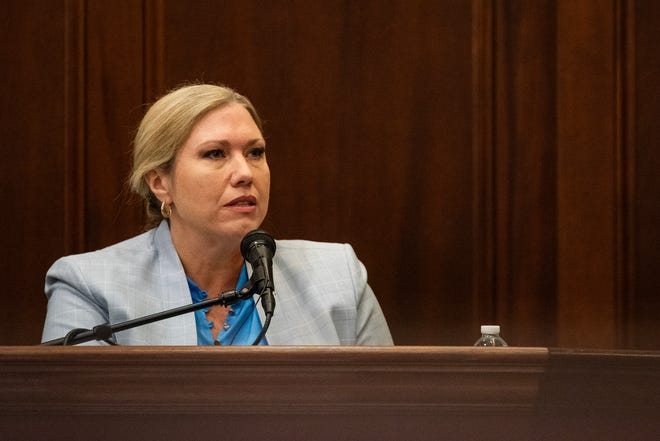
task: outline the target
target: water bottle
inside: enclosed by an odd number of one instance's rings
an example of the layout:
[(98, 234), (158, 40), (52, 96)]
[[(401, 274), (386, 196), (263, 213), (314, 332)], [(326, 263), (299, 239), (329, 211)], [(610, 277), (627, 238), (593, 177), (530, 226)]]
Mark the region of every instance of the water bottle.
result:
[(475, 342), (474, 346), (508, 346), (505, 340), (500, 337), (500, 325), (481, 325), (481, 337)]

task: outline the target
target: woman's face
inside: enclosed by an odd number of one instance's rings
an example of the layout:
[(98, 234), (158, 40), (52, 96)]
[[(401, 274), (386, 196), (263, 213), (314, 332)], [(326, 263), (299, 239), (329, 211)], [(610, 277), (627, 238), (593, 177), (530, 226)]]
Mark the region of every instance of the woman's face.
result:
[(207, 113), (194, 127), (189, 137), (177, 154), (170, 174), (160, 176), (163, 191), (160, 195), (155, 192), (161, 201), (170, 202), (172, 210), (170, 220), (173, 233), (200, 237), (241, 239), (248, 232), (259, 227), (266, 216), (269, 201), (270, 173), (265, 154), (265, 141), (259, 129), (247, 110), (239, 104), (231, 103)]

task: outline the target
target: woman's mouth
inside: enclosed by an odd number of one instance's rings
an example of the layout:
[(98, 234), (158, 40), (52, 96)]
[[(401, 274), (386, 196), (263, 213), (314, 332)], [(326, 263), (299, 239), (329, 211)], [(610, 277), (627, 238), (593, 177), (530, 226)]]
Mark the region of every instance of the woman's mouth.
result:
[(224, 206), (242, 209), (248, 209), (256, 206), (256, 198), (250, 195), (248, 196), (241, 196), (234, 199), (229, 202)]

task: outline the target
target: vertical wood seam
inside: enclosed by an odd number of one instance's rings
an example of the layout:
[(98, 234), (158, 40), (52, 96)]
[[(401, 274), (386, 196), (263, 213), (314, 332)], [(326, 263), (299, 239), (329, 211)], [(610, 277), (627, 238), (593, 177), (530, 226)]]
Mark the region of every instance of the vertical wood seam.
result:
[(488, 1), (473, 0), (472, 5), (472, 153), (473, 186), (472, 193), (473, 227), (473, 278), (473, 328), (480, 323), (494, 318), (495, 293), (494, 278), (494, 188), (493, 159), (494, 137), (494, 72), (493, 55), (495, 42), (493, 20), (493, 3)]
[(614, 126), (615, 152), (616, 160), (614, 174), (616, 193), (614, 217), (616, 221), (614, 234), (616, 255), (614, 264), (616, 317), (617, 343), (618, 347), (633, 347), (635, 339), (631, 307), (634, 303), (634, 218), (635, 172), (634, 168), (635, 122), (635, 51), (634, 0), (616, 0), (615, 5), (615, 52), (614, 56), (616, 65), (616, 101), (615, 105), (616, 119)]
[(86, 126), (85, 119), (86, 98), (85, 87), (86, 46), (85, 42), (86, 26), (86, 9), (84, 0), (68, 0), (65, 4), (65, 55), (64, 67), (65, 71), (64, 80), (65, 95), (64, 112), (64, 205), (64, 238), (65, 254), (82, 252), (85, 248), (85, 137)]

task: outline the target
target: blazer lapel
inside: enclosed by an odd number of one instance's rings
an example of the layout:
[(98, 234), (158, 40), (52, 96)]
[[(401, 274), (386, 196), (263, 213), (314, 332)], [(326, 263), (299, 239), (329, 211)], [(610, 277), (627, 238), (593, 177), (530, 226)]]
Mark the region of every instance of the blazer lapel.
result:
[[(159, 278), (162, 296), (162, 303), (163, 311), (188, 304), (192, 302), (184, 270), (172, 242), (168, 222), (163, 220), (157, 230), (154, 239), (156, 248), (159, 272)], [(197, 345), (196, 325), (193, 312), (162, 321), (164, 325), (161, 329), (163, 340), (160, 344), (169, 345)]]

